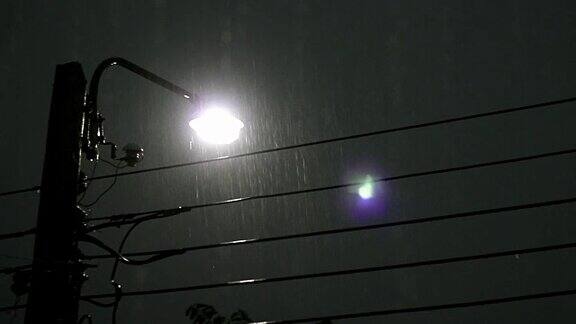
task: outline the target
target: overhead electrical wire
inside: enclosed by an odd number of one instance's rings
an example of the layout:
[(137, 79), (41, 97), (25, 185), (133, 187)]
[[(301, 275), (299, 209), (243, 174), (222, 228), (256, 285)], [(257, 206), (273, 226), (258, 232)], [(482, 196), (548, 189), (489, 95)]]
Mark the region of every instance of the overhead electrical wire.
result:
[(8, 233), (4, 234), (0, 234), (0, 241), (9, 239), (18, 238), (35, 234), (36, 229), (34, 228), (33, 228), (23, 231)]
[[(116, 324), (117, 320), (117, 315), (121, 300), (123, 291), (121, 285), (116, 282), (116, 275), (118, 268), (120, 264), (120, 259), (116, 256), (114, 263), (110, 276), (110, 283), (114, 286), (115, 292), (115, 296), (114, 300), (111, 305), (112, 309), (112, 324)], [(128, 239), (133, 232), (142, 222), (137, 222), (132, 225), (125, 233), (118, 248), (118, 253), (123, 253), (123, 249)], [(180, 254), (184, 253), (181, 250), (176, 252), (167, 252), (168, 254), (173, 253)], [(160, 253), (156, 255), (161, 255)]]
[[(130, 291), (121, 293), (123, 297), (153, 295), (203, 290), (236, 286), (241, 286), (256, 285), (268, 283), (283, 282), (316, 278), (321, 278), (366, 273), (429, 266), (434, 266), (454, 263), (467, 262), (479, 260), (544, 252), (559, 250), (572, 249), (576, 248), (576, 242), (569, 243), (543, 246), (533, 248), (517, 249), (479, 254), (436, 259), (432, 259), (424, 261), (408, 262), (389, 265), (358, 268), (342, 270), (312, 273), (276, 277), (262, 278), (253, 278), (208, 284), (201, 284), (197, 285), (155, 289)], [(87, 299), (98, 299), (116, 297), (115, 294), (104, 293), (80, 296), (82, 300)]]
[[(457, 117), (449, 118), (431, 122), (427, 122), (398, 127), (385, 129), (369, 132), (353, 135), (339, 137), (323, 140), (309, 142), (275, 148), (261, 150), (248, 153), (226, 156), (201, 161), (191, 162), (138, 170), (117, 174), (118, 177), (142, 173), (164, 170), (209, 163), (219, 161), (234, 159), (262, 154), (289, 150), (306, 147), (355, 139), (404, 131), (446, 124), (486, 117), (540, 108), (572, 102), (576, 101), (576, 97), (517, 107), (504, 109), (488, 112), (473, 114)], [(92, 179), (97, 180), (114, 177), (114, 175), (102, 175)]]
[[(285, 146), (277, 148), (266, 149), (245, 153), (208, 159), (199, 161), (188, 162), (132, 171), (94, 177), (87, 180), (96, 180), (158, 171), (184, 167), (205, 164), (220, 161), (242, 158), (251, 156), (283, 151), (349, 140), (380, 135), (446, 124), (505, 114), (542, 108), (559, 105), (576, 101), (576, 96), (568, 98), (528, 105), (502, 109), (488, 112), (472, 114), (433, 121), (373, 131), (358, 134), (327, 139)], [(15, 190), (0, 193), (0, 197), (40, 190), (40, 186), (33, 187)]]
[(389, 309), (354, 313), (346, 313), (333, 315), (310, 317), (286, 320), (278, 320), (254, 322), (248, 324), (279, 324), (315, 322), (329, 320), (338, 320), (389, 315), (428, 312), (440, 310), (446, 310), (475, 307), (526, 301), (576, 295), (576, 289), (552, 291), (542, 293), (518, 295), (500, 298), (495, 298), (443, 304), (402, 308)]
[[(85, 235), (93, 243), (109, 252), (109, 256), (114, 258), (115, 260), (110, 274), (109, 281), (114, 288), (114, 293), (115, 299), (111, 302), (105, 303), (94, 300), (88, 298), (84, 300), (97, 306), (102, 307), (112, 307), (112, 324), (117, 323), (117, 315), (122, 295), (122, 285), (116, 281), (116, 275), (120, 262), (127, 263), (126, 261), (130, 261), (123, 254), (123, 249), (129, 237), (141, 222), (137, 222), (132, 225), (125, 233), (117, 250), (114, 250), (95, 238)], [(157, 261), (173, 255), (184, 253), (181, 251), (172, 251), (174, 252), (159, 253), (147, 260)], [(127, 264), (134, 264), (133, 262)]]
[(108, 252), (118, 260), (124, 264), (131, 265), (143, 265), (155, 262), (169, 257), (178, 254), (184, 253), (180, 251), (175, 251), (163, 253), (156, 254), (144, 260), (133, 260), (127, 258), (119, 252), (110, 247), (100, 240), (96, 238), (89, 235), (82, 235), (78, 238), (80, 242), (84, 242), (92, 244)]
[[(210, 244), (178, 248), (128, 253), (123, 253), (124, 256), (131, 257), (168, 254), (173, 253), (176, 255), (194, 251), (254, 244), (304, 238), (330, 235), (388, 228), (450, 220), (467, 218), (508, 212), (576, 203), (576, 197), (566, 199), (550, 200), (532, 203), (512, 205), (503, 207), (484, 209), (462, 212), (398, 221), (359, 226), (316, 231), (261, 238), (253, 238), (241, 239)], [(82, 259), (87, 260), (116, 258), (108, 254), (102, 255), (83, 256)]]
[[(102, 192), (91, 202), (85, 204), (80, 202), (84, 197), (85, 191), (79, 202), (78, 204), (81, 206), (86, 208), (91, 207), (98, 203), (100, 199), (114, 187), (117, 181), (118, 177), (117, 177), (119, 170), (125, 168), (127, 165), (122, 166), (123, 161), (119, 161), (116, 165), (108, 161), (104, 160), (101, 160), (104, 162), (110, 165), (115, 168), (114, 177), (112, 183)], [(94, 181), (92, 177), (92, 179), (89, 183), (93, 182)], [(88, 189), (87, 187), (86, 190)]]
[[(158, 294), (233, 286), (257, 284), (353, 274), (415, 267), (439, 265), (449, 263), (462, 262), (521, 254), (542, 252), (572, 248), (576, 248), (576, 242), (525, 249), (481, 254), (383, 266), (269, 278), (261, 278), (192, 286), (127, 292), (81, 296), (83, 300), (113, 297), (117, 299), (114, 312), (116, 314), (119, 297)], [(164, 170), (262, 154), (383, 134), (421, 128), (507, 113), (538, 108), (576, 101), (576, 97), (566, 99), (484, 113), (477, 114), (400, 127), (306, 143), (199, 161), (120, 173), (116, 170), (115, 174), (89, 178), (89, 180), (98, 180), (114, 177), (114, 182), (120, 176)], [(108, 220), (108, 223), (92, 226), (89, 230), (96, 230), (100, 226), (106, 227), (133, 224), (123, 241), (124, 243), (130, 232), (139, 224), (147, 220), (172, 216), (193, 209), (242, 202), (251, 200), (314, 192), (360, 185), (362, 183), (348, 183), (339, 185), (233, 199), (219, 202), (169, 209), (111, 216), (92, 220)], [(307, 321), (330, 319), (338, 319), (399, 313), (451, 308), (464, 307), (573, 294), (576, 290), (537, 294), (470, 302), (380, 311), (375, 312), (346, 314), (314, 318), (265, 322), (261, 323), (297, 323)], [(359, 228), (349, 228), (298, 234), (269, 238), (235, 241), (195, 247), (136, 253), (131, 255), (154, 255), (147, 260), (132, 262), (119, 253), (115, 254), (116, 262), (121, 261), (131, 264), (144, 264), (188, 251), (240, 244), (248, 244), (302, 237), (332, 234), (360, 230)], [(390, 181), (510, 163), (574, 153), (576, 149), (570, 149), (536, 155), (436, 170), (377, 179), (373, 182)], [(0, 235), (0, 239), (16, 237), (33, 234), (34, 229), (26, 231)], [(34, 187), (0, 193), (0, 197), (40, 189), (38, 185)], [(374, 225), (381, 227), (389, 227), (426, 221), (410, 220), (400, 222)], [(459, 215), (455, 214), (433, 217), (435, 220), (464, 217), (465, 212)], [(24, 308), (26, 305), (0, 308), (1, 312)], [(87, 241), (109, 250), (105, 245), (88, 239)], [(480, 214), (500, 212), (504, 210), (490, 212), (483, 210)], [(560, 203), (567, 203), (568, 199)], [(534, 208), (540, 206), (523, 208)], [(559, 200), (554, 204), (559, 204)]]
[[(112, 253), (97, 255), (86, 255), (81, 257), (82, 260), (89, 260), (113, 258), (120, 262), (118, 255), (121, 253), (122, 258), (145, 256), (155, 256), (154, 260), (160, 260), (168, 257), (180, 255), (188, 252), (235, 246), (247, 245), (303, 238), (321, 236), (380, 229), (450, 220), (455, 219), (459, 219), (517, 211), (576, 203), (576, 196), (571, 198), (541, 201), (532, 203), (511, 205), (502, 207), (483, 209), (461, 212), (404, 220), (352, 227), (307, 232), (303, 233), (291, 234), (270, 237), (241, 239), (210, 244), (178, 248), (138, 252), (126, 253), (122, 253), (123, 244), (121, 242), (121, 249)], [(12, 273), (22, 269), (31, 268), (30, 264), (17, 267), (0, 269), (0, 273)], [(137, 225), (143, 222), (139, 222), (134, 224), (125, 234), (122, 242), (126, 242), (127, 238)]]
[[(159, 219), (173, 216), (196, 209), (233, 204), (254, 200), (287, 196), (358, 186), (363, 184), (363, 182), (353, 182), (342, 184), (312, 188), (308, 189), (258, 195), (247, 197), (243, 197), (208, 203), (186, 206), (181, 206), (176, 208), (147, 211), (135, 213), (129, 213), (89, 219), (89, 221), (108, 221), (100, 224), (89, 226), (86, 231), (93, 231), (105, 228), (122, 226), (145, 220)], [(374, 179), (373, 182), (387, 182), (419, 177), (467, 170), (506, 164), (515, 163), (576, 153), (576, 148), (564, 150), (544, 153), (507, 159), (478, 163), (454, 167), (430, 170)]]
[[(27, 230), (23, 231), (4, 234), (0, 234), (0, 241), (8, 239), (18, 238), (35, 234), (36, 228), (32, 228)], [(90, 186), (91, 180), (88, 184), (88, 186), (78, 200), (78, 204), (79, 204), (85, 207), (89, 207), (93, 205), (98, 202), (100, 198), (108, 192), (116, 182), (116, 179), (114, 179), (113, 183), (104, 191), (91, 203), (84, 205), (81, 203), (85, 196), (88, 190), (89, 184)], [(115, 168), (116, 172), (121, 169), (120, 162), (116, 165), (104, 159), (97, 160), (101, 161)], [(91, 170), (92, 177), (94, 176), (98, 163), (95, 162)]]
[(29, 192), (38, 191), (40, 190), (40, 186), (35, 186), (31, 187), (25, 188), (20, 189), (3, 192), (0, 193), (0, 197), (13, 195), (23, 193)]
[(117, 314), (120, 301), (123, 295), (122, 292), (122, 285), (116, 282), (115, 277), (119, 262), (131, 265), (142, 265), (152, 263), (183, 252), (177, 251), (157, 254), (145, 260), (139, 261), (128, 259), (122, 254), (122, 250), (128, 238), (132, 232), (140, 223), (135, 223), (125, 234), (117, 251), (113, 249), (100, 240), (94, 237), (85, 234), (81, 236), (79, 240), (82, 242), (87, 242), (95, 245), (108, 252), (111, 256), (115, 258), (115, 262), (110, 275), (110, 282), (114, 288), (114, 301), (110, 303), (103, 303), (89, 299), (84, 300), (101, 307), (112, 307), (112, 324), (117, 324)]
[[(567, 290), (559, 290), (533, 294), (518, 295), (500, 298), (483, 299), (479, 300), (423, 306), (380, 310), (366, 312), (350, 313), (322, 316), (310, 317), (286, 320), (263, 321), (249, 323), (252, 324), (273, 324), (302, 323), (326, 320), (336, 320), (369, 317), (423, 312), (427, 312), (439, 310), (444, 310), (473, 307), (485, 306), (542, 299), (576, 295), (576, 289), (569, 289)], [(17, 306), (0, 307), (0, 312), (4, 312), (17, 310), (25, 308), (28, 305), (19, 305)]]

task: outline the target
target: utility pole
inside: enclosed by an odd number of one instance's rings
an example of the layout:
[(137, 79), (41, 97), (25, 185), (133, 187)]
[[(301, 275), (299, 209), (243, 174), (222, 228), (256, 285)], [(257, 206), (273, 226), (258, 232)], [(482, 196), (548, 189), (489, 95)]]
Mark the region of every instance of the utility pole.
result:
[(80, 289), (83, 278), (83, 267), (78, 261), (79, 253), (77, 235), (81, 228), (82, 217), (77, 208), (77, 196), (78, 192), (81, 152), (80, 138), (82, 126), (84, 96), (86, 88), (86, 80), (80, 64), (75, 62), (56, 66), (54, 81), (42, 178), (34, 251), (34, 258), (25, 319), (26, 324), (77, 324)]

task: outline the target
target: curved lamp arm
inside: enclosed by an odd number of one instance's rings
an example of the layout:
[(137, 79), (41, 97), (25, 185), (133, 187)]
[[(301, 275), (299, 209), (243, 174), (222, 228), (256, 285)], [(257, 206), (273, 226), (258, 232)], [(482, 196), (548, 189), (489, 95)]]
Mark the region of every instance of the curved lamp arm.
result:
[(83, 150), (89, 160), (98, 159), (98, 144), (109, 145), (112, 143), (107, 143), (103, 135), (102, 126), (103, 119), (101, 115), (98, 111), (97, 101), (98, 97), (99, 84), (104, 71), (111, 67), (118, 66), (122, 67), (160, 86), (185, 99), (195, 103), (197, 99), (195, 95), (190, 92), (128, 60), (118, 57), (112, 57), (101, 62), (96, 68), (90, 82), (88, 91), (86, 95), (84, 124), (82, 134), (83, 146)]

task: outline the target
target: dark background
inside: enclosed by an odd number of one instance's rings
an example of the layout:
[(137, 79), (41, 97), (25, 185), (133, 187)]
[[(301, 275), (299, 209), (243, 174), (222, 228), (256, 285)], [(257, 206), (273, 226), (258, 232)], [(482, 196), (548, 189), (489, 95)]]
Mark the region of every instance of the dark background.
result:
[[(111, 56), (123, 56), (206, 98), (227, 105), (246, 125), (239, 141), (229, 146), (214, 147), (193, 139), (187, 123), (193, 113), (185, 102), (160, 88), (118, 69), (103, 77), (100, 99), (109, 138), (121, 145), (133, 141), (145, 147), (146, 156), (139, 169), (282, 146), (574, 96), (576, 82), (576, 1), (327, 1), (232, 1), (104, 0), (92, 1), (2, 0), (0, 10), (0, 192), (37, 185), (40, 180), (54, 65), (79, 60), (89, 77), (99, 61)], [(93, 217), (343, 183), (370, 176), (379, 177), (574, 148), (575, 103), (549, 108), (209, 164), (123, 177), (92, 211)], [(376, 210), (356, 205), (356, 192), (345, 189), (203, 209), (143, 225), (130, 237), (126, 251), (141, 251), (375, 223), (570, 197), (576, 188), (574, 155), (380, 184)], [(118, 279), (129, 291), (362, 267), (568, 242), (576, 237), (575, 206), (567, 205), (467, 219), (192, 253), (143, 267), (121, 266)], [(187, 323), (184, 312), (191, 303), (208, 303), (227, 315), (241, 307), (256, 321), (455, 302), (576, 288), (574, 250), (561, 251), (433, 267), (163, 295), (123, 298), (118, 314), (119, 323)], [(568, 323), (576, 303), (574, 296), (477, 308), (342, 321), (348, 323)], [(0, 198), (0, 233), (26, 229), (35, 225), (38, 194), (28, 193)], [(33, 239), (29, 237), (0, 243), (1, 267), (30, 263)], [(111, 293), (107, 278), (111, 264), (104, 261), (84, 287), (84, 293)], [(15, 299), (9, 290), (10, 276), (0, 277), (0, 306), (12, 305)], [(82, 313), (94, 312), (95, 323), (110, 323), (110, 312), (82, 303)], [(107, 242), (116, 245), (122, 230), (110, 229), (96, 235)], [(91, 184), (88, 201), (104, 190), (111, 180)], [(110, 174), (112, 169), (101, 163), (96, 174)], [(11, 314), (2, 313), (0, 323), (10, 323)], [(13, 323), (22, 323), (24, 313), (20, 311)]]

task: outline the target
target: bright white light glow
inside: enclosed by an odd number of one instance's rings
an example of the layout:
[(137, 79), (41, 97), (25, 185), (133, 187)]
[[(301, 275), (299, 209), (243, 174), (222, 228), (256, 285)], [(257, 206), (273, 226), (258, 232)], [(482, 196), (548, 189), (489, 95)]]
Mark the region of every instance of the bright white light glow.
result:
[(366, 200), (372, 198), (374, 194), (374, 185), (372, 181), (371, 177), (368, 176), (365, 181), (365, 183), (360, 186), (358, 190), (358, 194), (362, 199)]
[(222, 109), (214, 108), (204, 111), (199, 118), (194, 119), (189, 122), (190, 127), (194, 130), (201, 139), (207, 142), (217, 144), (230, 144), (240, 137), (240, 130), (245, 126), (241, 121)]

